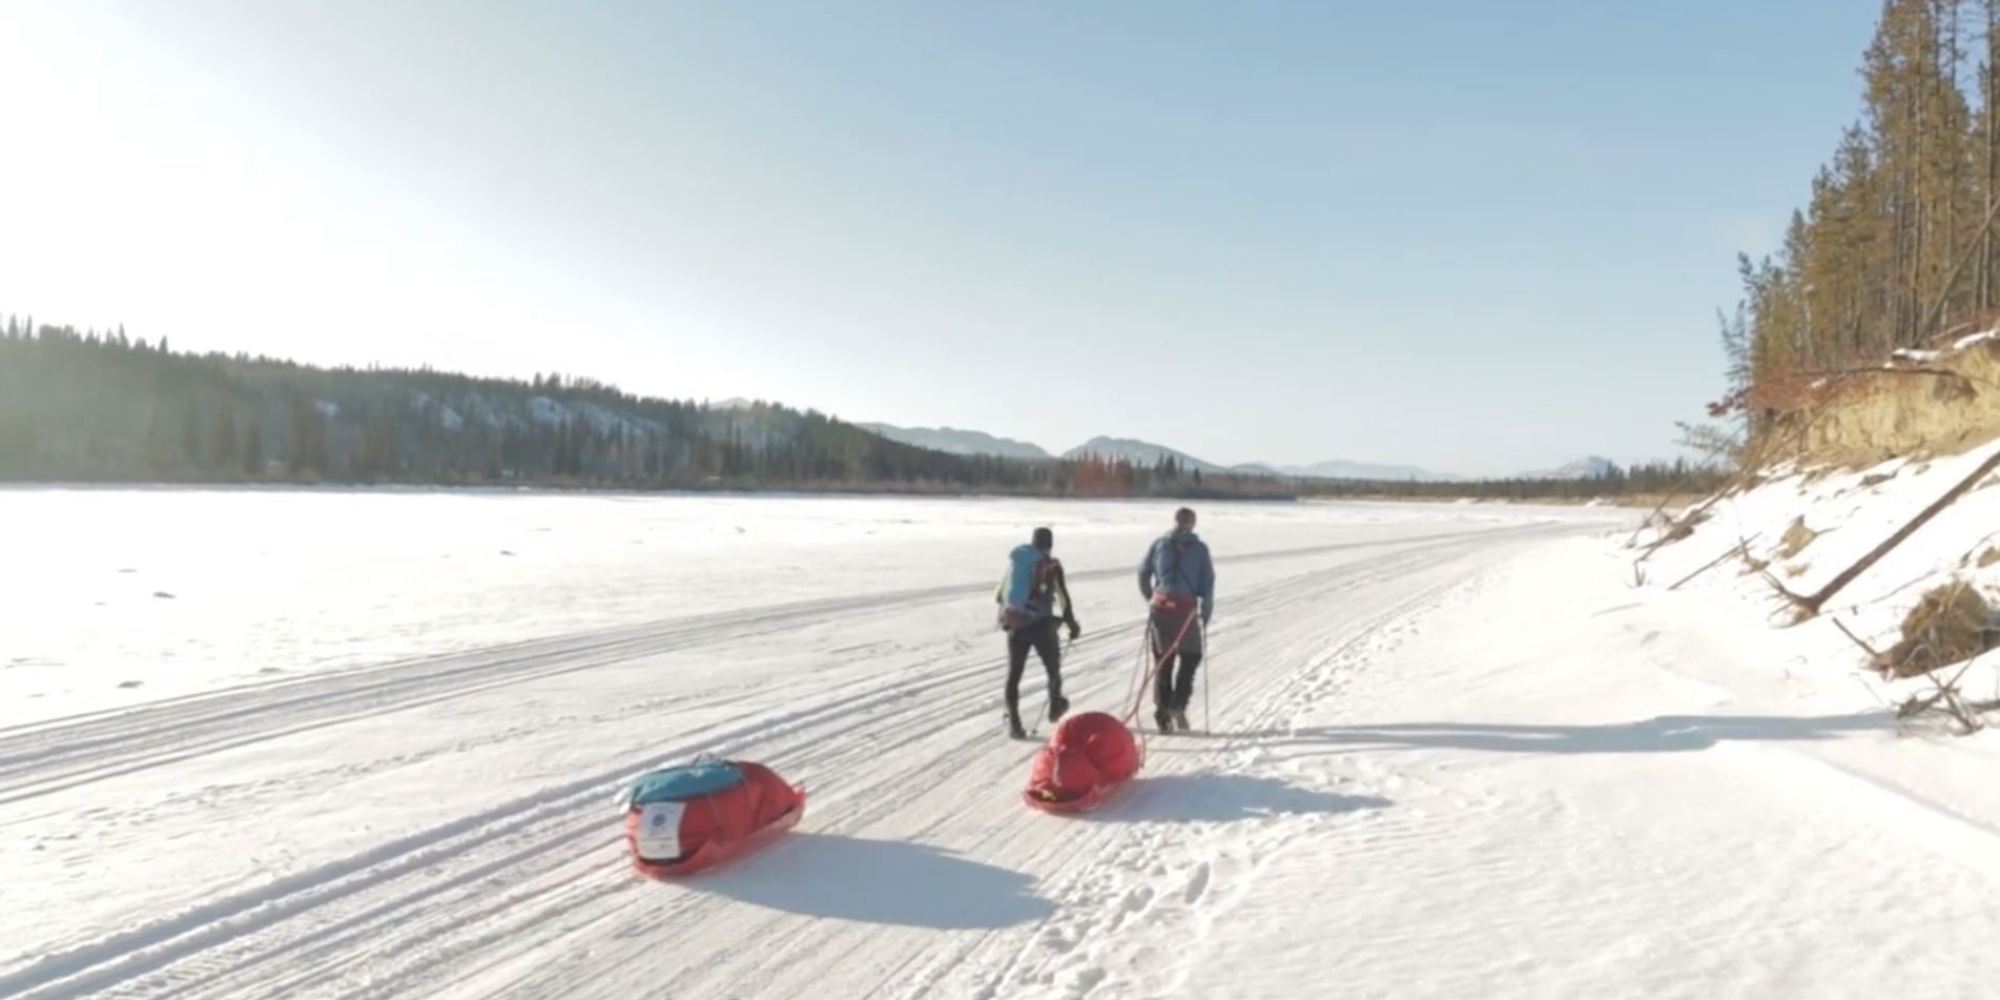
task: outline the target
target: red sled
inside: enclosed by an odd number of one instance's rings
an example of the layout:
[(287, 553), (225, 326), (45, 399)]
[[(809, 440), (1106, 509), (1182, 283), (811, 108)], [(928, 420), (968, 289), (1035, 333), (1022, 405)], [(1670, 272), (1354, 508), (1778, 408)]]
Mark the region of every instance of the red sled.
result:
[(648, 877), (666, 879), (706, 871), (746, 853), (796, 826), (804, 813), (805, 790), (791, 786), (766, 767), (751, 762), (710, 760), (653, 772), (641, 777), (621, 800), (625, 814), (625, 837), (635, 870)]
[(1023, 801), (1032, 808), (1052, 814), (1076, 814), (1095, 810), (1111, 800), (1139, 771), (1143, 760), (1132, 733), (1116, 718), (1106, 713), (1094, 712), (1073, 716), (1059, 725), (1051, 735), (1049, 744), (1036, 753), (1031, 779), (1023, 794)]
[(1099, 808), (1115, 797), (1124, 787), (1123, 783), (1114, 785), (1095, 785), (1089, 790), (1074, 798), (1048, 798), (1034, 789), (1023, 790), (1023, 800), (1031, 808), (1054, 815), (1067, 815), (1091, 812)]

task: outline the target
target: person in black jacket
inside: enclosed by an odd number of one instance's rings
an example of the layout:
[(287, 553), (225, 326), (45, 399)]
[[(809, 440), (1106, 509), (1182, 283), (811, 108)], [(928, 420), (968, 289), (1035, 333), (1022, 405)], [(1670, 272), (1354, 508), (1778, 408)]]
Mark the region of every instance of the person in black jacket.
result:
[(1030, 649), (1037, 653), (1048, 676), (1048, 713), (1051, 723), (1061, 720), (1070, 704), (1062, 693), (1061, 660), (1062, 651), (1057, 625), (1065, 626), (1072, 641), (1081, 634), (1060, 562), (1052, 557), (1053, 529), (1043, 527), (1035, 529), (1031, 543), (1015, 547), (1010, 555), (1007, 573), (996, 592), (1000, 623), (1008, 638), (1008, 675), (1005, 690), (1006, 715), (1011, 736), (1024, 739), (1026, 733), (1019, 714), (1019, 688)]

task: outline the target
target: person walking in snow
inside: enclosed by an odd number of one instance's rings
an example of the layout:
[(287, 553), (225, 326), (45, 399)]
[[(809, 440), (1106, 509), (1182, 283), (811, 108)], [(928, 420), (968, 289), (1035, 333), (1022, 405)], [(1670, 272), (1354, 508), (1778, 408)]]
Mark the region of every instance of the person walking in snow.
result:
[(1162, 733), (1189, 730), (1186, 711), (1192, 696), (1195, 676), (1204, 654), (1204, 632), (1213, 613), (1215, 576), (1208, 546), (1195, 534), (1196, 514), (1189, 508), (1176, 511), (1174, 530), (1151, 544), (1138, 570), (1138, 584), (1143, 597), (1150, 602), (1151, 647), (1158, 669), (1155, 685), (1155, 722)]
[(1030, 649), (1039, 656), (1048, 678), (1048, 716), (1051, 724), (1060, 720), (1070, 705), (1062, 693), (1061, 660), (1062, 651), (1057, 624), (1065, 626), (1072, 641), (1081, 634), (1061, 564), (1052, 555), (1053, 529), (1041, 527), (1034, 529), (1031, 543), (1018, 546), (1010, 553), (1007, 571), (996, 593), (1001, 628), (1007, 633), (1008, 673), (1005, 691), (1006, 714), (1011, 736), (1024, 739), (1026, 733), (1019, 714), (1019, 689)]

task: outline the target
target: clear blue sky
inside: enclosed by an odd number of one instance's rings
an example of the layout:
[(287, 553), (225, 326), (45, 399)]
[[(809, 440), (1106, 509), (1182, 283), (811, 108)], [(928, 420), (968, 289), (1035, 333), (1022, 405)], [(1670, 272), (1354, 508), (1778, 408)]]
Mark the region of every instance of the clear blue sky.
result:
[(386, 2), (8, 0), (0, 15), (0, 309), (172, 338), (177, 346), (270, 352), (324, 362), (436, 365), (511, 376), (558, 369), (668, 396), (771, 398), (856, 419), (975, 427), (1063, 449), (1097, 433), (1148, 438), (1218, 461), (1376, 459), (1484, 475), (1555, 464), (1592, 451), (1625, 460), (1671, 455), (1672, 426), (1720, 392), (1713, 313), (1734, 300), (1734, 253), (1767, 250), (1858, 106), (1857, 66), (1878, 6), (1874, 0), (1569, 0), (1265, 3)]

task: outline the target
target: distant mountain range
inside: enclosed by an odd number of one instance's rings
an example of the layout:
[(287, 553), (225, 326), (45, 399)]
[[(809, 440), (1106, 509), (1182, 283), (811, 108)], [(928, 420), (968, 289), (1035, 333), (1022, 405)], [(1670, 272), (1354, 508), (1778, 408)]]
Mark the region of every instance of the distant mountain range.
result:
[(1048, 460), (1054, 458), (1047, 451), (1031, 443), (996, 436), (979, 431), (950, 428), (908, 428), (878, 423), (864, 423), (855, 425), (896, 442), (957, 455), (987, 455), (1026, 460)]
[(1303, 478), (1376, 481), (1397, 481), (1446, 482), (1461, 481), (1464, 477), (1446, 473), (1440, 473), (1415, 466), (1365, 463), (1342, 460), (1333, 460), (1306, 466), (1285, 465), (1277, 467), (1279, 472), (1287, 476)]
[(1603, 478), (1617, 474), (1620, 470), (1619, 466), (1610, 460), (1599, 456), (1589, 456), (1554, 469), (1525, 473), (1521, 478), (1566, 480)]
[(1139, 440), (1099, 436), (1063, 453), (1063, 458), (1072, 460), (1092, 457), (1113, 460), (1123, 459), (1139, 466), (1155, 466), (1170, 458), (1184, 469), (1213, 473), (1231, 471), (1226, 468), (1165, 446)]
[[(1089, 457), (1126, 461), (1151, 468), (1170, 458), (1184, 469), (1278, 478), (1312, 478), (1380, 481), (1455, 481), (1463, 478), (1414, 466), (1334, 460), (1308, 465), (1277, 465), (1260, 462), (1227, 467), (1170, 447), (1137, 439), (1100, 436), (1060, 453), (1062, 459), (1073, 460)], [(1043, 460), (1057, 457), (1033, 444), (973, 430), (950, 428), (911, 428), (879, 423), (865, 423), (858, 426), (895, 441), (958, 455), (989, 455), (1032, 460)]]
[(1250, 463), (1232, 466), (1222, 466), (1165, 446), (1132, 439), (1099, 437), (1065, 453), (1064, 458), (1077, 458), (1086, 455), (1123, 458), (1138, 464), (1153, 465), (1170, 456), (1184, 467), (1200, 469), (1205, 472), (1219, 472), (1285, 478), (1385, 481), (1455, 481), (1462, 477), (1438, 473), (1415, 466), (1364, 463), (1344, 460), (1326, 461), (1310, 465), (1278, 465), (1270, 463)]
[[(1211, 474), (1225, 473), (1282, 478), (1385, 482), (1461, 482), (1469, 478), (1412, 465), (1333, 460), (1306, 465), (1255, 463), (1224, 466), (1173, 448), (1139, 439), (1099, 436), (1061, 453), (1061, 459), (1076, 460), (1091, 457), (1127, 461), (1140, 467), (1155, 467), (1171, 457), (1181, 468)], [(1056, 457), (1037, 445), (973, 430), (949, 428), (908, 428), (876, 422), (856, 425), (891, 440), (957, 455), (989, 455), (1028, 460), (1049, 460)], [(1619, 467), (1606, 458), (1591, 456), (1554, 469), (1522, 473), (1520, 479), (1593, 479), (1612, 474)]]

